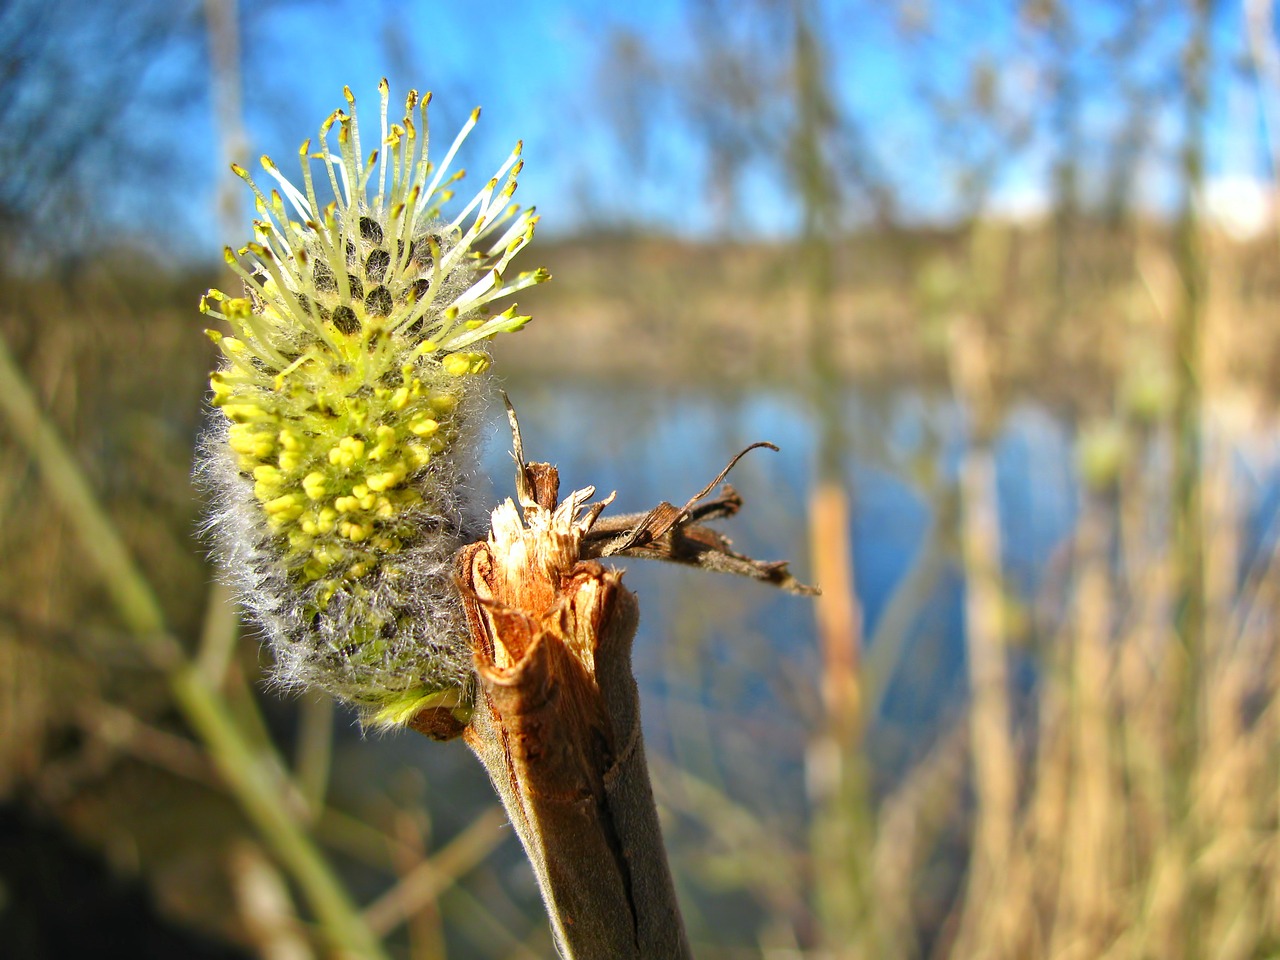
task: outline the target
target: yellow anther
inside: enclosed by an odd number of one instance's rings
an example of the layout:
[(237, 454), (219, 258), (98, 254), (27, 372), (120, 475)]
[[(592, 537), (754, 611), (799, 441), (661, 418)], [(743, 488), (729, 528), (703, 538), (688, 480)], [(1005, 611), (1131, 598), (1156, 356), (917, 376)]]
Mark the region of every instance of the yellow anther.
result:
[(453, 394), (446, 394), (442, 393), (432, 395), (430, 399), (430, 405), (439, 415), (447, 415), (451, 413), (456, 409), (458, 402), (457, 396)]
[(321, 510), (317, 519), (317, 527), (320, 533), (324, 534), (331, 533), (335, 528), (338, 513), (336, 509), (326, 507)]
[(229, 320), (242, 319), (246, 318), (252, 315), (252, 304), (250, 300), (246, 298), (230, 298), (225, 300), (223, 307), (223, 313)]
[(410, 388), (402, 386), (393, 393), (390, 400), (390, 404), (391, 408), (398, 411), (402, 410), (408, 405), (410, 398)]
[(295, 520), (303, 512), (303, 504), (297, 494), (286, 494), (267, 501), (263, 505), (264, 511), (270, 516), (277, 516)]
[(365, 450), (365, 445), (363, 441), (355, 437), (348, 436), (340, 439), (335, 447), (330, 449), (328, 457), (331, 464), (344, 467), (349, 467), (364, 456)]
[(385, 472), (371, 475), (367, 478), (367, 485), (370, 490), (381, 492), (396, 486), (404, 480), (407, 472), (403, 464), (397, 463)]
[(355, 498), (360, 499), (364, 498), (369, 493), (369, 487), (363, 484), (356, 484), (352, 489), (352, 494)]
[(257, 426), (241, 424), (231, 426), (228, 433), (228, 441), (233, 451), (240, 453), (246, 452), (258, 443), (261, 433)]
[(415, 471), (423, 468), (428, 465), (431, 459), (431, 452), (424, 444), (418, 443), (409, 443), (405, 448), (407, 461), (410, 469)]
[(439, 428), (439, 422), (433, 419), (424, 417), (411, 423), (409, 428), (412, 433), (419, 437), (428, 437), (435, 433)]
[(396, 444), (396, 430), (386, 425), (379, 425), (376, 429), (376, 434), (378, 441), (373, 450), (369, 452), (369, 459), (375, 461), (380, 460), (388, 454), (394, 451)]
[(452, 376), (461, 376), (471, 373), (473, 364), (472, 355), (465, 353), (457, 353), (443, 357), (442, 364), (443, 371)]
[(231, 422), (242, 423), (271, 419), (271, 412), (254, 403), (224, 403), (219, 406), (223, 413)]
[(239, 454), (260, 459), (264, 459), (272, 453), (275, 445), (271, 435), (262, 431), (259, 424), (232, 424), (228, 434), (228, 443), (232, 450)]
[(210, 380), (210, 384), (213, 394), (212, 403), (216, 406), (221, 406), (234, 394), (234, 388), (223, 378), (221, 374), (214, 374)]
[(372, 530), (371, 526), (344, 520), (337, 529), (342, 536), (356, 543), (361, 542), (369, 537)]
[(342, 559), (344, 551), (340, 547), (335, 544), (329, 543), (317, 544), (312, 551), (313, 558), (319, 563), (326, 567), (338, 562)]
[(313, 471), (303, 478), (302, 485), (304, 491), (310, 500), (319, 500), (323, 498), (326, 492), (326, 476), (322, 473), (317, 471)]
[(342, 496), (335, 499), (334, 506), (338, 513), (348, 513), (353, 512), (359, 509), (359, 500), (353, 496)]

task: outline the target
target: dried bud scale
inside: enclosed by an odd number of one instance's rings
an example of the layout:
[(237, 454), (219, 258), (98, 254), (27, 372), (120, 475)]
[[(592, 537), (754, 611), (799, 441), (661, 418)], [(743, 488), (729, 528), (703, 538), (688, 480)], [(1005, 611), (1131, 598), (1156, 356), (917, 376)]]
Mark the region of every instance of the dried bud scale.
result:
[[(211, 380), (216, 423), (206, 439), (201, 473), (215, 493), (212, 530), (246, 604), (270, 637), (281, 683), (316, 686), (363, 708), (375, 724), (401, 724), (426, 705), (466, 707), (473, 665), (451, 571), (469, 511), (462, 491), (478, 451), (474, 427), (491, 336), (524, 326), (514, 306), (493, 315), (490, 304), (548, 277), (541, 269), (506, 277), (509, 262), (532, 238), (537, 217), (510, 202), (521, 166), (520, 146), (460, 214), (446, 221), (441, 212), (462, 172), (448, 175), (449, 164), (480, 114), (475, 110), (438, 167), (427, 160), (427, 98), (410, 91), (402, 121), (388, 125), (388, 87), (382, 81), (381, 148), (363, 157), (353, 96), (320, 127), (319, 153), (302, 144), (302, 190), (290, 183), (267, 157), (261, 164), (278, 185), (267, 194), (238, 166), (257, 199), (256, 241), (225, 257), (246, 288), (241, 298), (210, 290), (200, 309), (230, 325), (233, 336), (210, 331), (224, 358)], [(321, 206), (310, 162), (320, 160), (333, 200)], [(329, 143), (337, 126), (337, 152)]]

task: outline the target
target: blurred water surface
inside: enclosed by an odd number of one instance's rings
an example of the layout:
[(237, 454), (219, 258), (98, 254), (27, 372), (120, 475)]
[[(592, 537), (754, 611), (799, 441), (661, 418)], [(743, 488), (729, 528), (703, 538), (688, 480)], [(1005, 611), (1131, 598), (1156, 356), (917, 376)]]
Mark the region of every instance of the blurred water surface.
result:
[[(806, 513), (819, 440), (812, 409), (795, 391), (657, 390), (643, 384), (512, 380), (505, 385), (519, 411), (527, 456), (559, 466), (563, 491), (593, 484), (599, 497), (616, 490), (615, 512), (642, 511), (663, 500), (680, 504), (702, 487), (737, 452), (757, 439), (775, 442), (782, 450), (752, 452), (728, 478), (746, 501), (741, 514), (721, 524), (738, 549), (760, 559), (788, 559), (802, 580), (811, 581)], [(954, 540), (952, 499), (967, 434), (966, 419), (951, 396), (910, 387), (873, 393), (850, 387), (840, 396), (843, 482), (852, 504), (849, 534), (868, 656), (874, 658), (877, 638), (902, 628), (885, 617), (907, 621), (877, 721), (923, 733), (960, 706), (963, 690), (963, 573)], [(642, 599), (642, 619), (636, 647), (637, 671), (653, 705), (645, 718), (654, 736), (680, 738), (680, 726), (660, 705), (674, 699), (739, 717), (768, 716), (791, 736), (802, 737), (808, 714), (800, 694), (818, 684), (812, 603), (748, 581), (650, 562), (626, 560), (627, 583)], [(994, 445), (1003, 569), (1012, 604), (1027, 618), (1060, 597), (1081, 498), (1076, 461), (1077, 426), (1069, 416), (1028, 399), (1008, 410)], [(1280, 434), (1266, 430), (1245, 434), (1210, 420), (1210, 436), (1230, 450), (1233, 489), (1251, 542), (1274, 542), (1280, 484)], [(495, 417), (483, 467), (495, 497), (509, 496), (511, 469), (507, 425)], [(1135, 453), (1158, 494), (1169, 462), (1166, 445), (1156, 438)], [(926, 589), (895, 609), (894, 595), (923, 567), (934, 568)], [(748, 755), (759, 756), (760, 743), (747, 740)], [(730, 737), (744, 729), (736, 724), (720, 731)]]
[[(852, 503), (849, 534), (865, 644), (865, 681), (876, 706), (866, 741), (876, 793), (889, 789), (937, 740), (940, 732), (965, 722), (964, 577), (954, 532), (957, 473), (966, 442), (966, 419), (951, 397), (910, 388), (874, 394), (850, 388), (840, 397), (843, 479)], [(810, 810), (805, 781), (806, 752), (821, 722), (821, 673), (812, 602), (745, 580), (652, 562), (624, 560), (627, 585), (640, 596), (642, 616), (634, 654), (660, 793), (664, 770), (683, 770), (758, 816), (795, 848), (803, 848)], [(819, 440), (812, 408), (794, 391), (657, 390), (648, 385), (586, 380), (513, 378), (504, 384), (519, 412), (527, 458), (554, 462), (561, 472), (561, 492), (593, 484), (599, 497), (617, 491), (613, 512), (643, 511), (663, 500), (681, 504), (715, 475), (734, 453), (756, 440), (773, 440), (781, 452), (753, 451), (729, 477), (746, 502), (740, 515), (721, 524), (738, 549), (755, 557), (789, 559), (800, 579), (811, 580), (806, 512)], [(1069, 417), (1027, 400), (1007, 412), (994, 446), (1003, 562), (1009, 595), (1013, 684), (1024, 691), (1033, 686), (1042, 644), (1061, 608), (1081, 497), (1075, 462), (1076, 426)], [(360, 786), (380, 790), (410, 767), (425, 770), (425, 799), (445, 834), (461, 827), (475, 811), (470, 800), (458, 804), (456, 787), (488, 803), (481, 774), (458, 749), (434, 749), (409, 736), (387, 740), (372, 751), (353, 734), (339, 758), (339, 796), (359, 807)], [(1231, 437), (1234, 486), (1255, 542), (1273, 542), (1280, 491), (1280, 434), (1265, 432)], [(510, 438), (505, 420), (494, 408), (482, 468), (491, 501), (511, 493)], [(751, 917), (750, 899), (708, 902), (705, 888), (693, 900), (719, 930), (731, 929)], [(1155, 474), (1167, 469), (1167, 451), (1153, 439), (1140, 469)], [(668, 838), (679, 870), (693, 854), (679, 824)], [(524, 870), (511, 844), (511, 877)]]

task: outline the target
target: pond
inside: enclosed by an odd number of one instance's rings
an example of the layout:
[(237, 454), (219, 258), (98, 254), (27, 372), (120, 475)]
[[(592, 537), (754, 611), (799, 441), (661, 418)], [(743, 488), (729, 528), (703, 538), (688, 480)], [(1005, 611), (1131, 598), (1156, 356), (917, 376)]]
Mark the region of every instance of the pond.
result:
[[(791, 848), (804, 849), (810, 814), (805, 774), (806, 754), (821, 723), (821, 672), (812, 601), (741, 579), (629, 559), (625, 582), (640, 598), (642, 616), (634, 653), (660, 798), (669, 771), (685, 771), (728, 803), (747, 811)], [(965, 449), (965, 420), (951, 398), (910, 391), (871, 397), (852, 389), (840, 399), (843, 484), (851, 503), (849, 533), (865, 646), (863, 684), (871, 711), (865, 742), (877, 795), (892, 786), (946, 729), (963, 719), (965, 702), (964, 581), (957, 536), (956, 478)], [(720, 525), (739, 550), (757, 558), (789, 559), (801, 580), (811, 579), (807, 512), (819, 436), (809, 406), (795, 393), (659, 390), (640, 384), (510, 379), (505, 385), (521, 417), (526, 456), (558, 465), (562, 492), (593, 484), (599, 497), (617, 491), (613, 512), (643, 511), (663, 500), (681, 503), (707, 483), (735, 453), (756, 440), (771, 440), (782, 450), (751, 452), (729, 478), (746, 502), (741, 514)], [(1035, 622), (1048, 602), (1061, 600), (1081, 498), (1075, 467), (1075, 427), (1065, 418), (1029, 401), (1008, 410), (993, 450), (1003, 559), (1014, 642), (1027, 644), (1011, 657), (1014, 685), (1029, 689), (1035, 673)], [(342, 741), (335, 794), (343, 804), (360, 807), (371, 784), (381, 790), (411, 769), (440, 837), (450, 836), (491, 800), (478, 768), (458, 745), (438, 747), (408, 736), (363, 743), (354, 731)], [(1232, 483), (1254, 545), (1273, 545), (1280, 501), (1280, 443), (1275, 433), (1210, 432), (1231, 447)], [(750, 899), (731, 896), (732, 877), (717, 895), (704, 878), (693, 907), (706, 925), (743, 931), (743, 944), (752, 943)], [(511, 493), (510, 441), (505, 420), (494, 411), (483, 466), (490, 501)], [(503, 853), (513, 901), (536, 914), (535, 893), (512, 842)], [(707, 868), (683, 847), (698, 842), (698, 832), (682, 822), (668, 828), (676, 870)], [(1167, 446), (1155, 438), (1143, 452), (1145, 473), (1167, 471)]]

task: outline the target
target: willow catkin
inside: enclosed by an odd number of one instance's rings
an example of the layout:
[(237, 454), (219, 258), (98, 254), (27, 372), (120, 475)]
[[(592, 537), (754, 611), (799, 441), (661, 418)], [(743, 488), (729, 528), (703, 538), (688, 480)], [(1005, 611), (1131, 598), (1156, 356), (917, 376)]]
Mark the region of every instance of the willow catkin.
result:
[[(231, 326), (232, 336), (209, 330), (224, 359), (211, 379), (214, 422), (202, 446), (201, 475), (214, 493), (211, 523), (221, 559), (271, 643), (280, 683), (318, 687), (361, 708), (373, 724), (398, 725), (429, 705), (466, 709), (473, 668), (453, 579), (452, 558), (467, 532), (466, 480), (477, 456), (477, 414), (492, 335), (525, 325), (514, 304), (494, 315), (490, 304), (549, 277), (542, 269), (506, 277), (508, 263), (532, 238), (537, 217), (510, 202), (522, 164), (519, 144), (497, 173), (455, 218), (445, 219), (441, 211), (461, 174), (447, 174), (456, 151), (479, 117), (475, 110), (438, 167), (427, 159), (427, 108), (431, 97), (409, 92), (402, 121), (387, 125), (388, 87), (383, 80), (380, 148), (363, 156), (353, 96), (321, 125), (318, 154), (301, 145), (302, 189), (289, 182), (266, 156), (261, 165), (277, 185), (267, 193), (239, 166), (257, 201), (256, 240), (225, 258), (245, 286), (241, 298), (210, 290), (200, 308)], [(326, 187), (334, 199), (322, 205), (317, 191)], [(313, 179), (314, 160), (325, 174)], [(336, 125), (337, 151), (329, 143)]]

